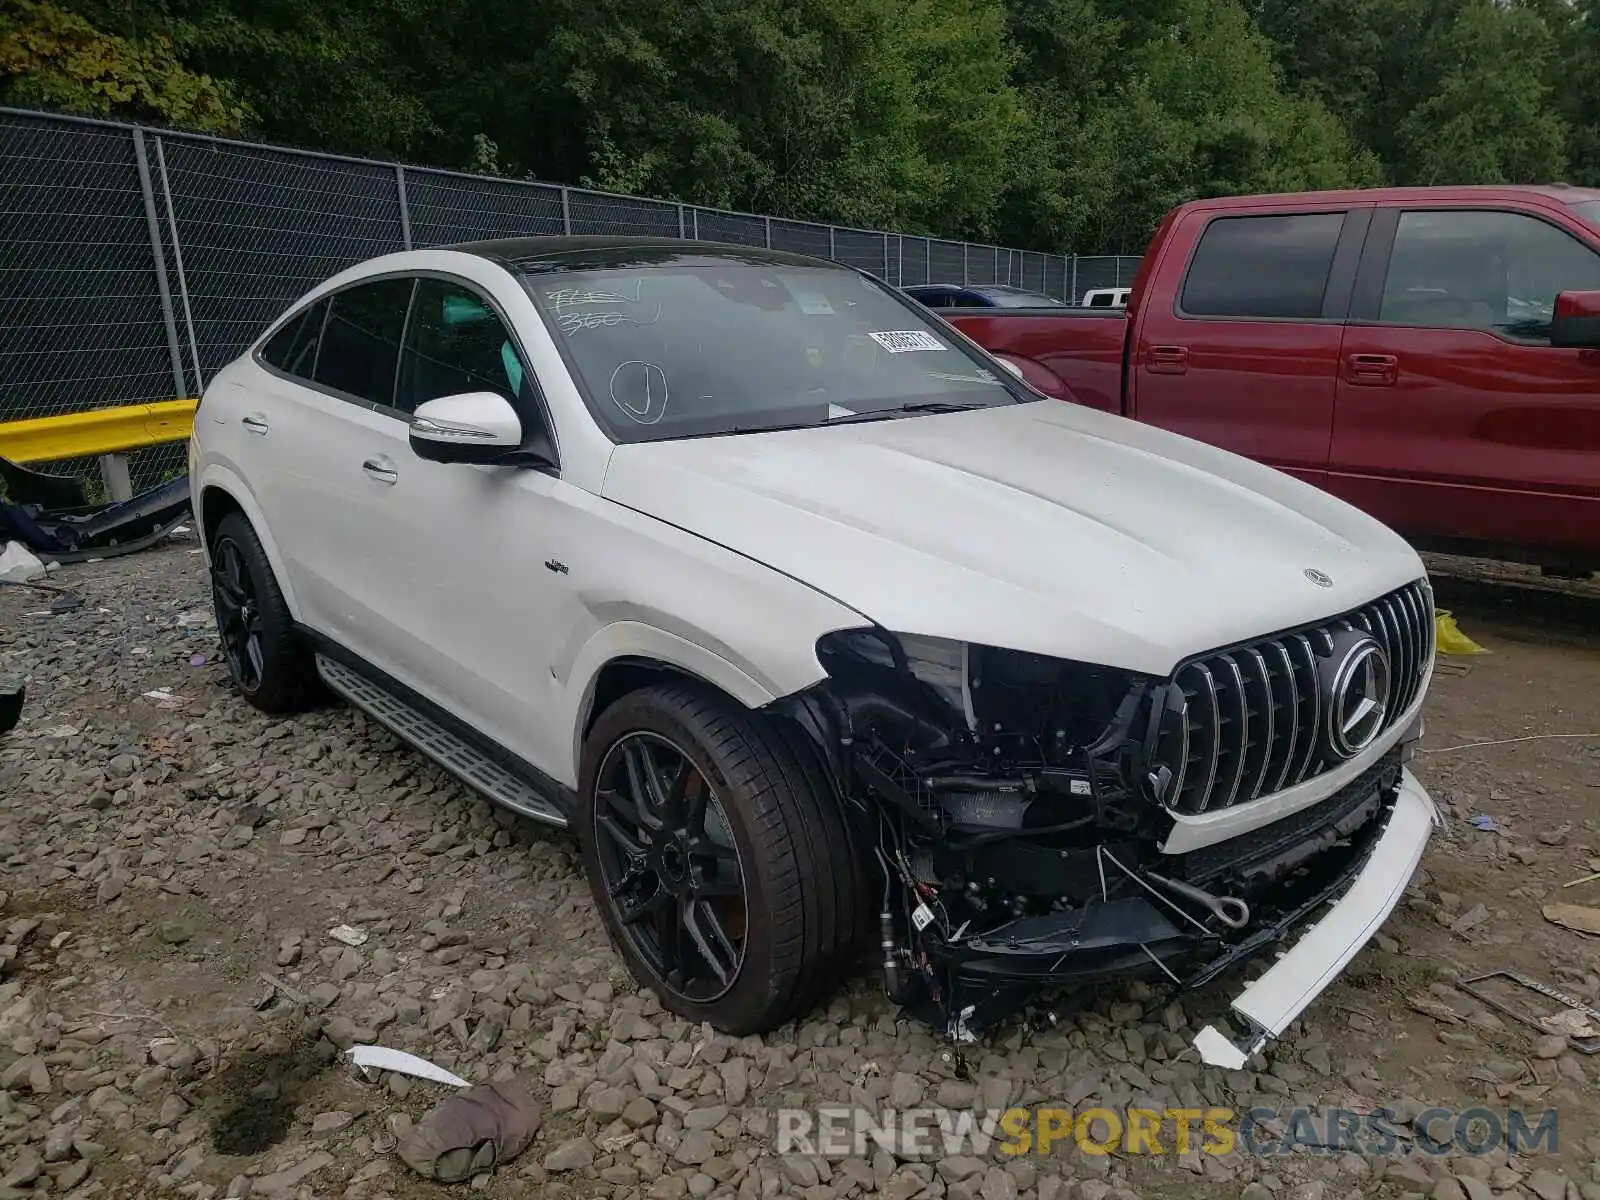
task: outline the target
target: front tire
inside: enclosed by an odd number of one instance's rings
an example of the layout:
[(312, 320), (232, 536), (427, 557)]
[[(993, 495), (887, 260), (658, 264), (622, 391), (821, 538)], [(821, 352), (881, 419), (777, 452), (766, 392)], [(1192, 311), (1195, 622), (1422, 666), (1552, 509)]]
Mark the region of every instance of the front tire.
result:
[(310, 707), (319, 687), (312, 654), (296, 631), (292, 617), (259, 538), (249, 521), (237, 511), (221, 519), (210, 542), (211, 580), (218, 635), (234, 686), (257, 710), (276, 715), (298, 712)]
[(860, 877), (840, 811), (814, 753), (798, 733), (703, 686), (688, 683), (652, 686), (625, 696), (599, 717), (584, 744), (576, 820), (587, 876), (607, 928), (634, 977), (654, 991), (668, 1010), (734, 1035), (766, 1032), (806, 1011), (839, 982), (853, 947)]

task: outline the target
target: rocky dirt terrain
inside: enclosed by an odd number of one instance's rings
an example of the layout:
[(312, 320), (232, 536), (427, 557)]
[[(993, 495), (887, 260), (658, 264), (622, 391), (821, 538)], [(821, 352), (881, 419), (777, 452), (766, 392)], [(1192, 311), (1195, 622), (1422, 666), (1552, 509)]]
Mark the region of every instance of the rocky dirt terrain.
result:
[[(897, 1014), (865, 974), (802, 1023), (764, 1038), (728, 1039), (669, 1016), (631, 984), (603, 936), (568, 838), (493, 812), (359, 715), (337, 706), (289, 721), (264, 718), (228, 692), (216, 652), (201, 561), (191, 541), (51, 576), (85, 601), (78, 611), (51, 615), (52, 595), (0, 588), (0, 654), (31, 677), (23, 723), (0, 746), (0, 1197), (441, 1196), (448, 1192), (559, 1197), (855, 1196), (1070, 1200), (1145, 1197), (1335, 1200), (1348, 1196), (1600, 1200), (1600, 1062), (1487, 1009), (1451, 985), (1460, 975), (1512, 966), (1593, 1001), (1600, 995), (1600, 942), (1545, 921), (1549, 901), (1600, 904), (1600, 882), (1560, 886), (1600, 868), (1600, 737), (1542, 737), (1600, 732), (1600, 588), (1523, 586), (1524, 573), (1438, 561), (1440, 600), (1492, 654), (1443, 662), (1418, 769), (1449, 815), (1415, 887), (1383, 932), (1289, 1035), (1241, 1073), (1202, 1068), (1185, 1049), (1194, 1029), (1225, 1010), (1228, 988), (1178, 998), (1131, 986), (1057, 1022), (1017, 1021), (970, 1050), (964, 1069), (935, 1035)], [(1090, 1156), (1063, 1142), (1048, 1157), (826, 1158), (775, 1154), (775, 1109), (822, 1104), (989, 1106), (1051, 1104), (1390, 1106), (1403, 1121), (1429, 1106), (1559, 1109), (1559, 1150), (1530, 1156)], [(392, 1154), (396, 1131), (447, 1091), (397, 1075), (366, 1083), (340, 1060), (339, 1048), (365, 1041), (410, 1050), (473, 1080), (519, 1078), (542, 1100), (544, 1123), (528, 1152), (498, 1170), (449, 1189), (417, 1180)]]

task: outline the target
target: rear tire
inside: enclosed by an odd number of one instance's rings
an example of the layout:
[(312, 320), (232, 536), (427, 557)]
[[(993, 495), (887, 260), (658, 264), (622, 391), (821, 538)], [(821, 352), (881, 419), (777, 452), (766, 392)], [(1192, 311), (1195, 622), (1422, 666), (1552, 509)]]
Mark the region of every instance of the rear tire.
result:
[(584, 744), (575, 823), (590, 884), (609, 933), (636, 979), (655, 991), (666, 1009), (734, 1035), (766, 1032), (805, 1012), (835, 987), (851, 968), (862, 878), (840, 810), (816, 755), (798, 734), (704, 686), (676, 682), (628, 693), (598, 718)]
[(281, 716), (310, 708), (320, 689), (312, 652), (299, 634), (256, 531), (243, 514), (235, 512), (221, 519), (210, 541), (212, 587), (218, 634), (234, 686), (247, 701), (262, 712)]

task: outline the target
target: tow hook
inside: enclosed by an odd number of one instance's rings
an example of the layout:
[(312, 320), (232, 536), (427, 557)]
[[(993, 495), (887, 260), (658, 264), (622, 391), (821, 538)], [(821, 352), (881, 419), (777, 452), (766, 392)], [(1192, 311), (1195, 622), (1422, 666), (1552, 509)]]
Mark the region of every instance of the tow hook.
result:
[(1218, 897), (1190, 884), (1147, 872), (1145, 878), (1164, 887), (1174, 894), (1198, 904), (1207, 909), (1222, 925), (1235, 930), (1241, 929), (1248, 924), (1250, 917), (1250, 907), (1242, 900), (1235, 897)]

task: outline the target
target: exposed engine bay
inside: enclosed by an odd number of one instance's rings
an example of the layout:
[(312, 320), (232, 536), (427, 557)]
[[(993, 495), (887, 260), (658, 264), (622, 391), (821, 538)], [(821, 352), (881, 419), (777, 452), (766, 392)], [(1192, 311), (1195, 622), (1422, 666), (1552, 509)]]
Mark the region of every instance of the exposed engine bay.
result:
[[(1146, 976), (1180, 988), (1195, 986), (1276, 943), (1344, 885), (1361, 866), (1399, 784), (1403, 747), (1397, 744), (1334, 795), (1294, 815), (1184, 855), (1161, 852), (1175, 819), (1165, 799), (1179, 796), (1163, 743), (1173, 731), (1175, 684), (1134, 673), (995, 648), (860, 630), (825, 637), (817, 650), (829, 679), (782, 702), (825, 752), (860, 841), (855, 850), (878, 867), (883, 979), (889, 997), (963, 1041), (1047, 992), (1068, 992), (1112, 976)], [(1279, 676), (1263, 671), (1259, 703), (1240, 677), (1236, 756), (1212, 755), (1212, 773), (1269, 776), (1273, 750), (1293, 758), (1302, 754), (1283, 730), (1303, 715), (1294, 692), (1278, 692)], [(1242, 728), (1260, 721), (1267, 743), (1251, 744)], [(1329, 636), (1313, 650), (1337, 658), (1342, 643)]]

